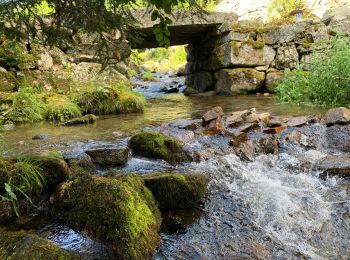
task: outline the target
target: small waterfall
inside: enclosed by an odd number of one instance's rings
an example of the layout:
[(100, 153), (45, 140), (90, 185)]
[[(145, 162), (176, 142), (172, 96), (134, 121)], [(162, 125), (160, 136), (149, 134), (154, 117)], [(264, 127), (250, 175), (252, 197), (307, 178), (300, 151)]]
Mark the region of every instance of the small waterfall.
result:
[(173, 236), (164, 236), (165, 242), (156, 258), (160, 259), (304, 259), (349, 259), (350, 253), (350, 207), (349, 180), (334, 178), (323, 179), (319, 178), (318, 173), (311, 170), (303, 170), (303, 161), (309, 157), (311, 162), (316, 157), (322, 158), (322, 153), (315, 151), (305, 152), (295, 146), (278, 155), (261, 155), (252, 162), (242, 162), (236, 155), (229, 155), (192, 165), (192, 170), (206, 173), (210, 180), (210, 195), (204, 210), (204, 217), (188, 228), (187, 233)]

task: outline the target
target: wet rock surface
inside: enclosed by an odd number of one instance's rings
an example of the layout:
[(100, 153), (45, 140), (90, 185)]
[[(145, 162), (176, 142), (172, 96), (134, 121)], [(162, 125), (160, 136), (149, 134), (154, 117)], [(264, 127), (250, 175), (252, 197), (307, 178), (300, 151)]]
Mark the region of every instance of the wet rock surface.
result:
[(126, 164), (128, 160), (129, 156), (129, 151), (128, 147), (122, 147), (118, 148), (102, 148), (85, 151), (91, 157), (93, 162), (101, 166), (121, 166)]

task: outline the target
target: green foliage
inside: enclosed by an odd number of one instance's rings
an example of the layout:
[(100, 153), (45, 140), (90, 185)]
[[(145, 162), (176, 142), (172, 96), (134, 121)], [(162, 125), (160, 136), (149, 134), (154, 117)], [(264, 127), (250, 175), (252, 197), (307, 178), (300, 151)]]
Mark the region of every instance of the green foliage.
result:
[(5, 68), (8, 69), (13, 67), (17, 67), (24, 68), (35, 61), (35, 59), (33, 55), (28, 53), (24, 44), (22, 44), (8, 40), (7, 40), (0, 45), (0, 66)]
[(32, 193), (40, 189), (45, 185), (45, 181), (42, 174), (42, 169), (36, 165), (36, 161), (31, 158), (27, 158), (22, 156), (17, 156), (16, 163), (11, 163), (7, 162), (3, 159), (0, 159), (3, 167), (2, 172), (3, 178), (5, 175), (5, 182), (0, 184), (4, 185), (3, 189), (0, 188), (0, 198), (4, 201), (10, 202), (16, 215), (20, 214), (17, 202), (19, 198), (23, 197), (27, 199), (32, 204), (31, 196)]
[(135, 77), (137, 75), (137, 71), (134, 69), (129, 68), (127, 72), (128, 72), (128, 76), (131, 77)]
[(300, 69), (287, 73), (282, 83), (278, 85), (277, 89), (279, 100), (286, 102), (311, 102), (315, 104), (328, 105), (336, 106), (337, 105), (341, 105), (350, 106), (350, 80), (348, 80), (350, 73), (350, 39), (339, 37), (331, 42), (332, 48), (326, 48), (323, 53), (313, 53), (311, 56), (311, 67), (309, 72), (305, 72)]
[(136, 112), (142, 111), (146, 102), (143, 96), (139, 93), (132, 90), (130, 86), (125, 83), (114, 84), (110, 85), (104, 84), (99, 84), (95, 86), (96, 82), (85, 83), (84, 89), (74, 94), (75, 94), (75, 99), (77, 103), (81, 108), (85, 114), (94, 114), (98, 115), (107, 114), (114, 114)]
[(294, 15), (296, 11), (300, 10), (303, 11), (303, 16), (307, 15), (308, 13), (306, 2), (306, 0), (271, 0), (269, 6), (268, 5), (269, 16), (269, 20), (273, 20), (281, 18), (286, 18)]
[(9, 111), (7, 113), (6, 117), (16, 123), (34, 122), (42, 120), (43, 118), (45, 108), (45, 104), (31, 88), (27, 87), (23, 87), (16, 93), (14, 93), (13, 104)]
[(159, 159), (163, 159), (171, 163), (186, 161), (187, 157), (182, 150), (180, 142), (174, 138), (167, 136), (157, 132), (142, 132), (135, 135), (130, 139), (129, 145), (135, 154), (149, 158)]
[(152, 72), (150, 71), (151, 70), (145, 69), (142, 74), (142, 79), (146, 81), (155, 81), (156, 79)]
[[(129, 34), (130, 40), (135, 41), (140, 40), (140, 36), (134, 30), (138, 23), (132, 12), (135, 6), (142, 6), (147, 7), (153, 20), (159, 22), (154, 27), (154, 32), (157, 40), (161, 46), (169, 46), (170, 42), (170, 34), (167, 26), (172, 23), (170, 16), (173, 9), (184, 7), (193, 9), (198, 11), (202, 10), (197, 0), (133, 0), (129, 1), (123, 0), (96, 1), (86, 0), (75, 1), (73, 5), (71, 1), (53, 0), (46, 0), (44, 4), (42, 0), (34, 0), (28, 1), (18, 0), (0, 1), (0, 33), (5, 33), (7, 36), (16, 41), (31, 39), (42, 41), (48, 44), (66, 48), (73, 45), (72, 33), (82, 32), (91, 33), (97, 33), (99, 36), (96, 47), (98, 47), (97, 55), (101, 58), (106, 58), (111, 55), (106, 47), (110, 42), (110, 38), (108, 38), (104, 32), (109, 32), (113, 30), (119, 30), (123, 35), (128, 32), (134, 32)], [(52, 14), (50, 19), (46, 19), (46, 15), (40, 15), (39, 14)]]
[(76, 117), (82, 116), (81, 115), (81, 111), (78, 105), (70, 101), (68, 97), (61, 95), (53, 94), (46, 98), (45, 118), (49, 120), (58, 121), (62, 121)]
[(158, 48), (141, 51), (133, 51), (130, 58), (137, 64), (150, 69), (158, 71), (167, 71), (172, 70), (176, 71), (176, 70), (187, 62), (187, 54), (184, 46), (173, 46), (168, 48)]

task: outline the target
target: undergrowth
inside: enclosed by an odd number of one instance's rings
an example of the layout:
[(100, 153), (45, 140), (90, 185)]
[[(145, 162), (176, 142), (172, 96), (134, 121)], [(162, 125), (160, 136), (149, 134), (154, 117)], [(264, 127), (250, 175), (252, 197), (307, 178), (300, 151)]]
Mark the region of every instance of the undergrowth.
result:
[(337, 37), (332, 42), (326, 43), (327, 45), (323, 53), (314, 52), (311, 56), (311, 60), (310, 71), (306, 72), (302, 70), (302, 66), (298, 69), (294, 71), (286, 73), (284, 80), (278, 85), (277, 90), (279, 100), (286, 102), (294, 102), (298, 103), (303, 102), (309, 102), (315, 104), (336, 106), (340, 105), (349, 106), (350, 102), (350, 39), (343, 37)]

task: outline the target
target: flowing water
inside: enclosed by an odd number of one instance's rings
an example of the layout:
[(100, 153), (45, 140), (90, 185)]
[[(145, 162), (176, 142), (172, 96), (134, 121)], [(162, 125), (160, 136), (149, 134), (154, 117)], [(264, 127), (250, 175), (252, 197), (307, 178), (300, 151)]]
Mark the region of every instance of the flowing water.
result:
[[(311, 170), (305, 170), (302, 166), (306, 159), (310, 162), (323, 156), (325, 151), (308, 151), (298, 146), (285, 146), (280, 155), (262, 155), (252, 162), (244, 162), (234, 155), (219, 156), (203, 162), (188, 164), (175, 168), (162, 162), (133, 158), (125, 168), (117, 171), (144, 173), (145, 169), (158, 171), (162, 169), (187, 173), (198, 172), (205, 174), (209, 180), (209, 194), (203, 209), (199, 210), (163, 213), (167, 222), (163, 227), (163, 242), (156, 255), (155, 259), (350, 259), (350, 191), (349, 180), (334, 178), (319, 179), (318, 172)], [(198, 118), (206, 111), (214, 106), (221, 105), (226, 112), (256, 107), (259, 112), (270, 112), (277, 115), (296, 115), (320, 113), (324, 112), (324, 108), (295, 106), (278, 104), (273, 97), (255, 96), (225, 97), (205, 97), (207, 96), (186, 97), (182, 94), (159, 94), (159, 90), (173, 82), (173, 78), (163, 76), (160, 82), (139, 86), (150, 100), (143, 114), (136, 114), (102, 117), (95, 125), (72, 127), (59, 127), (46, 123), (20, 126), (5, 133), (6, 141), (13, 150), (60, 148), (73, 145), (76, 149), (107, 143), (125, 142), (125, 138), (134, 132), (146, 127), (152, 127), (181, 118)], [(66, 227), (45, 222), (35, 226), (36, 232), (68, 250), (80, 251), (85, 259), (111, 259), (108, 249), (77, 232)], [(34, 134), (49, 134), (49, 140), (30, 140)], [(181, 80), (176, 78), (176, 84), (181, 84)], [(152, 90), (147, 93), (147, 86)]]

